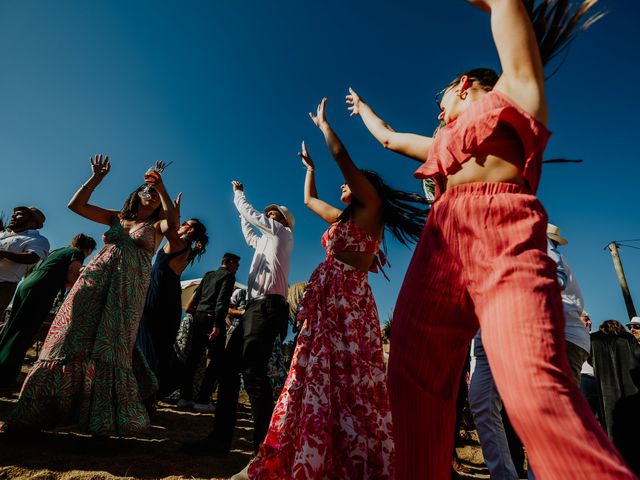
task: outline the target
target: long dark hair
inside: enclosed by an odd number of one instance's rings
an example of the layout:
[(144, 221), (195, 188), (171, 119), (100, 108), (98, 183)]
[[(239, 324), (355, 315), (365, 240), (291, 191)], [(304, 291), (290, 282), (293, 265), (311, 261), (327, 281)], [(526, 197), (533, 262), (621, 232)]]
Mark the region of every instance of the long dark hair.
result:
[[(567, 49), (578, 34), (591, 26), (606, 14), (602, 11), (591, 14), (590, 12), (598, 0), (581, 0), (578, 7), (574, 7), (574, 3), (570, 0), (522, 0), (530, 18), (536, 37), (543, 66), (547, 65), (553, 58)], [(459, 82), (462, 76), (467, 76), (471, 80), (476, 80), (482, 88), (488, 91), (493, 89), (499, 78), (498, 73), (491, 69), (485, 68), (476, 68), (459, 74), (448, 86), (451, 86)]]
[(600, 325), (599, 330), (603, 333), (610, 335), (619, 336), (623, 335), (626, 331), (623, 325), (619, 321), (615, 320), (606, 320)]
[[(416, 243), (423, 229), (428, 210), (428, 203), (426, 199), (416, 193), (397, 190), (386, 184), (377, 172), (369, 170), (359, 169), (376, 190), (382, 202), (382, 221), (385, 228), (402, 244)], [(339, 218), (344, 221), (353, 216), (354, 208), (358, 208), (363, 204), (352, 194), (350, 205), (345, 208)]]
[(187, 221), (195, 223), (191, 227), (195, 230), (184, 240), (189, 241), (191, 249), (188, 258), (189, 264), (192, 264), (196, 257), (199, 261), (201, 257), (206, 251), (206, 246), (209, 242), (209, 238), (207, 234), (205, 225), (197, 218), (192, 218)]
[(528, 13), (535, 32), (543, 65), (545, 65), (556, 56), (566, 50), (577, 35), (602, 18), (606, 13), (602, 11), (590, 13), (598, 0), (581, 0), (577, 8), (573, 8), (575, 3), (570, 0), (541, 0), (537, 6), (535, 0), (522, 0)]
[[(147, 184), (142, 184), (127, 197), (119, 214), (119, 217), (124, 220), (137, 220), (140, 206), (140, 199), (138, 194)], [(160, 204), (152, 213), (148, 220), (154, 222), (161, 219), (162, 213), (162, 205)]]

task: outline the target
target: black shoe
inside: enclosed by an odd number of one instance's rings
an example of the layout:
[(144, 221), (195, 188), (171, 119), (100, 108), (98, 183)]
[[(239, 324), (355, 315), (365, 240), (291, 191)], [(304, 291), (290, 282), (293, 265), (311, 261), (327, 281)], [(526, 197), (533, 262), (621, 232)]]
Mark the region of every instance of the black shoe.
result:
[(222, 457), (229, 454), (229, 447), (221, 446), (217, 441), (210, 437), (205, 437), (204, 439), (193, 441), (183, 443), (180, 448), (181, 451), (188, 454), (201, 456), (208, 455), (216, 457)]

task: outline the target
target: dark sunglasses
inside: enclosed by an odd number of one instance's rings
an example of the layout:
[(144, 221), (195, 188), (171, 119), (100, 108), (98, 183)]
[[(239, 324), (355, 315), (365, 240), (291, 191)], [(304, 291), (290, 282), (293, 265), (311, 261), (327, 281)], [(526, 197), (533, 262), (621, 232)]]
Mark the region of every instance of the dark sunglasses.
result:
[(627, 327), (631, 330), (636, 330), (640, 329), (640, 324), (632, 324)]

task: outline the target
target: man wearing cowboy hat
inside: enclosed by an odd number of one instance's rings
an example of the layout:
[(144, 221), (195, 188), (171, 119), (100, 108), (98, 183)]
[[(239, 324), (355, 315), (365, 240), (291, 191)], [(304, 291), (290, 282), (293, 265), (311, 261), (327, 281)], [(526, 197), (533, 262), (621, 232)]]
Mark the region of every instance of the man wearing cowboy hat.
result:
[(45, 220), (44, 214), (38, 209), (34, 207), (18, 206), (13, 209), (11, 220), (4, 230), (0, 232), (0, 320), (12, 298), (18, 284), (25, 274), (29, 266), (34, 264), (48, 255), (50, 246), (48, 240), (38, 233), (38, 229), (42, 228)]
[[(269, 204), (262, 213), (253, 208), (246, 200), (242, 183), (233, 180), (234, 203), (240, 215), (242, 232), (248, 245), (255, 250), (249, 272), (246, 309), (240, 325), (235, 330), (242, 329), (242, 356), (241, 365), (244, 385), (250, 399), (254, 426), (253, 443), (254, 451), (257, 452), (266, 435), (274, 406), (272, 390), (268, 376), (268, 362), (272, 352), (276, 336), (285, 332), (288, 325), (288, 305), (286, 301), (291, 252), (293, 248), (293, 228), (296, 219), (286, 206)], [(183, 451), (194, 454), (225, 454), (229, 451), (235, 426), (238, 391), (231, 392), (220, 382), (213, 432), (205, 439), (183, 445)]]
[(640, 343), (640, 316), (635, 316), (631, 318), (630, 322), (626, 324), (627, 327), (639, 343)]
[(547, 228), (548, 248), (547, 252), (550, 258), (557, 264), (557, 278), (560, 286), (565, 322), (565, 335), (567, 354), (572, 374), (576, 383), (580, 386), (582, 365), (588, 358), (591, 346), (589, 331), (581, 318), (584, 308), (584, 301), (579, 286), (565, 257), (558, 252), (557, 248), (568, 244), (567, 240), (561, 236), (560, 228), (550, 223)]

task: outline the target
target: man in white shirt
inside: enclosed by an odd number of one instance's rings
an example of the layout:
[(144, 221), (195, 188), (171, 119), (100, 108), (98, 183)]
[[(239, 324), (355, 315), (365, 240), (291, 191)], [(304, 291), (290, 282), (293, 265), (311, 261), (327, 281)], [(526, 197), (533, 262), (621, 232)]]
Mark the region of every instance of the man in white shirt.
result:
[(566, 245), (568, 241), (560, 235), (560, 229), (552, 224), (548, 224), (547, 232), (548, 242), (548, 255), (557, 265), (557, 277), (561, 290), (562, 301), (565, 323), (565, 335), (567, 355), (574, 380), (580, 387), (582, 365), (588, 358), (590, 351), (590, 333), (581, 317), (584, 310), (584, 301), (579, 286), (565, 257), (558, 252), (557, 248), (562, 245)]
[(42, 228), (45, 220), (44, 214), (38, 209), (34, 207), (16, 206), (14, 210), (9, 223), (5, 229), (0, 232), (0, 320), (12, 298), (18, 284), (25, 274), (29, 266), (34, 264), (48, 255), (50, 246), (48, 240), (38, 233), (38, 229)]
[[(241, 322), (232, 337), (239, 340), (237, 347), (232, 338), (226, 348), (225, 360), (233, 363), (234, 351), (241, 349), (241, 366), (244, 385), (250, 399), (254, 425), (253, 444), (256, 453), (267, 432), (274, 406), (274, 399), (268, 375), (268, 364), (276, 336), (286, 330), (288, 323), (288, 305), (286, 301), (291, 252), (293, 248), (293, 235), (294, 217), (286, 207), (273, 204), (266, 207), (262, 213), (253, 208), (246, 200), (243, 185), (237, 181), (233, 181), (234, 203), (240, 215), (242, 232), (248, 245), (255, 249), (249, 273), (246, 309)], [(229, 452), (235, 426), (238, 392), (232, 388), (234, 382), (220, 381), (213, 431), (203, 440), (185, 443), (181, 449), (187, 453), (202, 455), (223, 455)], [(227, 363), (224, 368), (228, 375), (234, 374), (232, 365)]]

